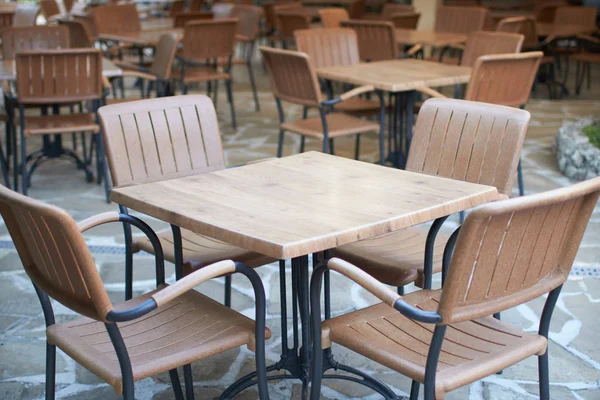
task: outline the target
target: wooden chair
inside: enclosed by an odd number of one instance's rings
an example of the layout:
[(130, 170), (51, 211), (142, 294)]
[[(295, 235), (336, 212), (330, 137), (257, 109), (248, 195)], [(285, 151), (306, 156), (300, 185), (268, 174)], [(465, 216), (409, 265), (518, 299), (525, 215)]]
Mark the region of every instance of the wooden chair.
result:
[(281, 42), (283, 48), (293, 47), (294, 43), (294, 31), (301, 30), (310, 29), (311, 18), (307, 15), (303, 13), (296, 14), (291, 11), (286, 11), (276, 14), (278, 31), (278, 38)]
[(554, 18), (553, 23), (557, 25), (577, 25), (583, 27), (588, 27), (593, 31), (597, 29), (596, 24), (596, 17), (598, 11), (596, 7), (568, 6), (557, 7)]
[[(355, 65), (360, 63), (360, 57), (357, 37), (354, 29), (344, 28), (325, 28), (301, 30), (294, 32), (298, 50), (308, 55), (314, 68), (319, 68)], [(335, 110), (359, 117), (381, 117), (381, 106), (380, 101), (357, 97), (353, 97), (335, 104)], [(360, 148), (360, 136), (356, 135), (355, 158), (358, 159)], [(334, 97), (330, 84), (327, 88), (330, 98)], [(380, 159), (384, 164), (384, 156), (382, 152)]]
[(55, 17), (61, 14), (61, 12), (56, 0), (40, 0), (39, 3), (40, 9), (42, 14), (47, 21), (51, 20)]
[[(84, 170), (88, 181), (93, 180), (93, 175), (86, 164), (74, 152), (66, 150), (61, 154), (47, 156), (43, 154), (37, 158), (28, 159), (26, 142), (29, 137), (44, 135), (57, 135), (66, 133), (89, 132), (95, 135), (100, 132), (96, 120), (96, 111), (103, 97), (102, 60), (100, 51), (95, 49), (62, 49), (58, 50), (33, 50), (17, 52), (16, 65), (17, 77), (16, 86), (21, 145), (21, 157), (22, 193), (27, 194), (31, 174), (46, 157), (58, 157), (65, 155), (75, 160), (79, 168)], [(33, 116), (25, 115), (25, 106), (35, 106), (64, 105), (85, 102), (92, 102), (91, 112), (82, 112), (65, 115), (49, 115)], [(102, 141), (95, 137), (97, 144), (97, 164), (98, 184), (103, 177), (107, 185)], [(27, 169), (28, 161), (32, 161), (31, 170)]]
[[(183, 48), (181, 60), (181, 69), (173, 71), (173, 78), (179, 81), (183, 94), (186, 94), (190, 83), (201, 82), (215, 82), (214, 93), (214, 101), (217, 105), (218, 83), (219, 79), (225, 81), (233, 129), (237, 128), (232, 89), (231, 60), (232, 60), (238, 21), (236, 18), (205, 21), (196, 21), (186, 24), (184, 29)], [(221, 72), (218, 67), (218, 59), (227, 60)]]
[(346, 21), (350, 19), (348, 12), (346, 9), (339, 7), (333, 7), (331, 8), (327, 8), (319, 9), (318, 13), (320, 17), (323, 28), (339, 28), (342, 21)]
[(75, 0), (63, 0), (63, 4), (66, 12), (69, 13), (70, 13), (73, 8), (74, 4), (79, 3)]
[(349, 4), (348, 11), (350, 18), (351, 19), (361, 19), (364, 17), (365, 13), (366, 6), (365, 5), (365, 0), (356, 0)]
[(440, 6), (437, 11), (434, 28), (435, 32), (443, 32), (463, 34), (467, 34), (477, 31), (484, 30), (488, 13), (487, 8), (475, 7), (445, 6)]
[(210, 12), (197, 11), (195, 12), (187, 12), (179, 13), (174, 15), (173, 24), (174, 28), (182, 28), (188, 23), (193, 21), (208, 20), (213, 19), (213, 14)]
[(178, 0), (173, 2), (170, 9), (169, 10), (169, 17), (173, 17), (178, 14), (185, 12), (185, 0)]
[(73, 48), (89, 48), (94, 47), (95, 40), (94, 39), (88, 25), (76, 19), (59, 19), (57, 20), (60, 25), (64, 25), (68, 29), (70, 46)]
[[(337, 137), (355, 135), (371, 132), (379, 132), (379, 124), (361, 119), (342, 113), (327, 113), (336, 104), (360, 94), (373, 91), (373, 86), (363, 86), (349, 91), (331, 100), (323, 100), (315, 69), (308, 55), (303, 52), (283, 50), (266, 47), (260, 47), (266, 66), (272, 91), (275, 97), (280, 120), (280, 129), (277, 156), (281, 157), (283, 152), (284, 136), (285, 131), (322, 140), (324, 153), (333, 153), (332, 140)], [(319, 111), (319, 117), (307, 118), (290, 122), (285, 122), (285, 116), (281, 102), (281, 100), (308, 107), (316, 107)], [(304, 140), (302, 140), (300, 151), (304, 151)], [(380, 132), (380, 141), (384, 140), (381, 136), (383, 132)]]
[[(166, 285), (162, 250), (158, 239), (150, 227), (135, 217), (115, 212), (108, 212), (91, 217), (78, 223), (64, 210), (0, 187), (0, 210), (26, 272), (33, 284), (41, 304), (46, 324), (46, 399), (54, 399), (55, 389), (56, 347), (113, 387), (116, 393), (127, 400), (134, 400), (134, 382), (168, 371), (171, 379), (176, 398), (183, 398), (177, 368), (183, 365), (187, 392), (193, 391), (190, 363), (218, 353), (244, 345), (256, 353), (259, 393), (260, 399), (268, 399), (265, 362), (265, 339), (271, 334), (265, 327), (265, 299), (264, 288), (256, 272), (240, 263), (227, 260), (198, 271), (171, 285)], [(139, 227), (153, 244), (156, 255), (156, 273), (157, 289), (115, 306), (105, 289), (96, 265), (81, 233), (110, 221)], [(252, 283), (256, 305), (255, 321), (229, 308), (220, 305), (192, 288), (217, 276), (243, 273)], [(69, 322), (57, 323), (50, 298), (82, 316)]]
[[(479, 57), (486, 55), (499, 54), (520, 53), (524, 39), (523, 35), (514, 33), (490, 32), (481, 31), (472, 33), (468, 37), (459, 65), (473, 67)], [(449, 63), (451, 59), (444, 59), (444, 63)]]
[(193, 12), (201, 11), (204, 4), (204, 0), (191, 0), (190, 5), (190, 11)]
[(116, 5), (105, 5), (91, 8), (91, 15), (96, 28), (96, 34), (135, 33), (141, 31), (141, 25), (139, 15), (135, 3), (130, 4)]
[(370, 62), (396, 59), (398, 56), (398, 47), (396, 42), (394, 25), (390, 22), (384, 21), (363, 21), (351, 20), (340, 23), (342, 27), (353, 29), (356, 33), (358, 40), (359, 53), (362, 61)]
[[(206, 95), (188, 95), (156, 99), (144, 100), (102, 107), (99, 111), (99, 117), (106, 144), (108, 164), (114, 186), (129, 186), (225, 169), (225, 162), (218, 124), (213, 104)], [(166, 260), (176, 264), (178, 278), (222, 260), (231, 259), (256, 267), (272, 262), (269, 258), (190, 231), (177, 229), (159, 231), (158, 235)], [(147, 239), (132, 238), (130, 230), (126, 230), (126, 300), (132, 297), (133, 254), (142, 250), (154, 253), (152, 243)], [(226, 278), (225, 293), (225, 305), (231, 306), (231, 280)], [(174, 238), (180, 239), (182, 244), (182, 255), (178, 255), (175, 249)], [(121, 207), (121, 212), (126, 212), (127, 208)]]
[(375, 20), (390, 20), (393, 14), (414, 13), (415, 11), (414, 7), (410, 5), (397, 4), (393, 3), (385, 3), (381, 8), (381, 12), (378, 14), (368, 13), (364, 15), (361, 19)]
[(521, 33), (523, 28), (524, 21), (528, 18), (525, 16), (519, 16), (506, 18), (501, 19), (498, 23), (495, 30), (498, 32), (511, 33)]
[(393, 24), (396, 29), (409, 29), (413, 30), (417, 29), (418, 23), (420, 19), (421, 14), (417, 12), (403, 12), (401, 13), (395, 13), (391, 15), (390, 20)]
[[(511, 194), (520, 154), (530, 117), (527, 111), (461, 100), (443, 99), (430, 99), (425, 101), (418, 115), (406, 166), (406, 170), (494, 186), (502, 196), (507, 197)], [(446, 218), (435, 221), (433, 227), (417, 226), (340, 247), (335, 250), (335, 256), (360, 266), (381, 282), (398, 287), (400, 292), (406, 284), (413, 282), (420, 287), (431, 289), (432, 274), (440, 271), (444, 247), (449, 237), (438, 233)]]
[(35, 26), (37, 17), (40, 11), (39, 7), (35, 6), (25, 5), (19, 5), (16, 9), (14, 14), (12, 26), (15, 27), (28, 27)]
[[(153, 61), (149, 68), (140, 67), (139, 64), (134, 64), (124, 61), (113, 61), (113, 63), (123, 69), (123, 74), (120, 78), (122, 84), (122, 79), (126, 77), (132, 77), (147, 83), (147, 95), (144, 91), (144, 84), (141, 85), (141, 98), (148, 97), (154, 88), (157, 97), (164, 97), (174, 90), (174, 83), (172, 79), (173, 67), (174, 62), (182, 37), (175, 33), (166, 33), (159, 38), (155, 48), (155, 52)], [(107, 104), (119, 103), (131, 101), (131, 98), (125, 98), (125, 91), (121, 86), (121, 99), (116, 98), (107, 100)], [(113, 90), (114, 95), (117, 91)]]
[[(548, 361), (548, 335), (552, 314), (563, 284), (567, 279), (587, 225), (600, 195), (600, 177), (585, 182), (551, 191), (481, 206), (474, 209), (446, 247), (443, 270), (445, 279), (444, 289), (417, 291), (402, 297), (356, 266), (335, 258), (313, 272), (311, 284), (311, 310), (313, 333), (313, 371), (311, 400), (319, 400), (324, 350), (336, 343), (384, 365), (412, 379), (411, 399), (418, 399), (419, 384), (424, 383), (424, 400), (443, 399), (448, 392), (469, 384), (533, 356), (538, 356), (539, 390), (541, 400), (550, 400)], [(322, 276), (327, 269), (336, 271), (355, 282), (380, 299), (381, 303), (321, 322), (320, 291)], [(537, 332), (530, 333), (490, 316), (547, 295)]]
[(272, 46), (275, 41), (280, 41), (280, 29), (277, 14), (280, 12), (286, 11), (302, 10), (303, 6), (301, 2), (294, 2), (290, 3), (275, 3), (265, 4), (264, 8), (265, 14), (265, 23), (268, 30), (267, 33)]
[(69, 32), (65, 26), (33, 26), (31, 27), (16, 27), (1, 31), (0, 36), (2, 40), (2, 52), (4, 60), (14, 60), (19, 52), (30, 50), (57, 49), (64, 49), (70, 47)]

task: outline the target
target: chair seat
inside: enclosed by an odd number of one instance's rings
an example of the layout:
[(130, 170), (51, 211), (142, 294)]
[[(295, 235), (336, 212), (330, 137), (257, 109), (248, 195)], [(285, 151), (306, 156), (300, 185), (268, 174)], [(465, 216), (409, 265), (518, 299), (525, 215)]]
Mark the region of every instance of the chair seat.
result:
[[(342, 113), (331, 113), (327, 115), (328, 132), (329, 138), (333, 138), (343, 136), (371, 132), (379, 132), (379, 125), (378, 123), (365, 120)], [(323, 139), (323, 127), (320, 117), (312, 117), (314, 118), (301, 119), (291, 122), (286, 122), (281, 125), (281, 129), (307, 136)]]
[(571, 55), (571, 60), (576, 61), (589, 63), (600, 64), (600, 53), (579, 53), (572, 56)]
[(98, 124), (95, 123), (95, 114), (91, 113), (76, 113), (78, 114), (63, 115), (29, 116), (25, 116), (25, 136), (81, 132), (89, 132), (98, 133), (100, 129)]
[[(254, 321), (218, 303), (196, 291), (192, 290), (138, 320), (118, 324), (131, 361), (134, 381), (146, 378), (241, 345), (245, 345), (254, 350)], [(122, 392), (122, 382), (119, 364), (114, 348), (103, 323), (85, 317), (63, 324), (48, 326), (47, 333), (48, 342), (56, 345), (76, 361), (114, 387), (118, 395)], [(150, 297), (152, 292), (122, 304), (118, 308), (135, 306)], [(266, 336), (270, 338), (270, 332), (267, 328)]]
[(379, 100), (368, 99), (356, 97), (353, 97), (342, 101), (334, 106), (334, 110), (337, 111), (359, 116), (365, 116), (378, 115), (380, 111), (380, 104)]
[[(345, 260), (359, 267), (380, 281), (386, 284), (400, 287), (412, 282), (423, 288), (425, 245), (429, 227), (423, 226), (416, 226), (384, 235), (338, 247), (335, 251), (336, 256)], [(443, 253), (448, 237), (439, 232), (435, 239), (433, 273), (441, 271)]]
[[(223, 80), (230, 79), (230, 74), (228, 73), (220, 72), (214, 68), (210, 67), (197, 66), (199, 67), (186, 66), (184, 73), (184, 83), (195, 82), (202, 82), (218, 80)], [(174, 69), (172, 73), (172, 77), (177, 80), (181, 79), (181, 69)]]
[[(269, 257), (240, 248), (218, 240), (207, 237), (202, 235), (198, 235), (188, 230), (182, 229), (181, 234), (182, 238), (183, 258), (185, 273), (188, 273), (192, 270), (200, 268), (218, 261), (229, 259), (243, 263), (253, 268), (276, 261)], [(171, 229), (166, 229), (157, 233), (163, 249), (165, 260), (175, 263), (173, 238)], [(149, 240), (144, 236), (138, 238), (134, 238), (132, 246), (132, 251), (137, 252), (141, 250), (153, 254), (153, 248)]]
[[(527, 333), (508, 324), (490, 317), (453, 324), (448, 326), (440, 355), (435, 382), (436, 398), (441, 399), (445, 393), (499, 371), (530, 356), (543, 354), (547, 347), (547, 339), (540, 335)], [(381, 303), (376, 305), (343, 315), (323, 322), (323, 348), (328, 348), (331, 342), (338, 343), (366, 357), (382, 364), (414, 380), (424, 383), (426, 360), (433, 333), (434, 325), (418, 323), (404, 316), (386, 304)], [(429, 311), (436, 311), (441, 291), (422, 290), (403, 297), (406, 302), (418, 308)]]

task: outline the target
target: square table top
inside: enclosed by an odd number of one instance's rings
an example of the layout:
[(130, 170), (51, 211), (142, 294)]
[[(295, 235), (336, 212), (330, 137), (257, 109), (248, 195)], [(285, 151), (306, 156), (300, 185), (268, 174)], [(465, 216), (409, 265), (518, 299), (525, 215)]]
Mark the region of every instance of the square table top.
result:
[(414, 90), (421, 87), (437, 87), (469, 82), (471, 76), (472, 68), (470, 67), (449, 65), (436, 62), (413, 59), (402, 59), (358, 64), (349, 66), (329, 67), (317, 69), (317, 75), (321, 78), (350, 83), (356, 85), (372, 85), (377, 89), (392, 92), (398, 92)]
[(467, 41), (467, 35), (454, 33), (430, 31), (423, 31), (407, 29), (396, 29), (395, 32), (396, 41), (398, 44), (411, 45), (416, 45), (418, 44), (428, 46), (446, 46), (461, 43)]
[(268, 160), (235, 168), (169, 180), (111, 189), (111, 200), (135, 210), (191, 231), (278, 259), (286, 259), (321, 251), (401, 229), (464, 210), (497, 199), (498, 193), (495, 187), (476, 184), (401, 170), (315, 152), (308, 152), (288, 157)]
[(129, 43), (140, 46), (148, 47), (156, 45), (162, 35), (169, 33), (183, 34), (183, 28), (170, 28), (143, 30), (138, 32), (126, 33), (113, 33), (115, 34), (103, 33), (98, 35), (98, 39), (105, 40), (123, 42)]
[[(0, 60), (0, 81), (12, 81), (16, 80), (16, 64), (15, 60)], [(102, 72), (104, 77), (109, 78), (121, 76), (123, 72), (121, 68), (117, 67), (111, 60), (104, 58), (102, 60)]]

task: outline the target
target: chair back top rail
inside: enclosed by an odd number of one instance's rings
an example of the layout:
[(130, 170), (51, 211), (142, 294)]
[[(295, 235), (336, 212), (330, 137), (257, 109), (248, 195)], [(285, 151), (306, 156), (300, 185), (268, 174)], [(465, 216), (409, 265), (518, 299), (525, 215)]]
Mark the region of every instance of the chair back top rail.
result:
[(515, 33), (521, 33), (523, 28), (524, 21), (528, 18), (525, 16), (518, 16), (514, 17), (510, 17), (501, 19), (498, 23), (496, 27), (496, 32)]
[(563, 284), (567, 279), (587, 225), (600, 195), (600, 177), (567, 187), (476, 207), (470, 214), (462, 226), (455, 246), (438, 309), (445, 325), (491, 315), (534, 299)]
[(99, 100), (103, 98), (102, 55), (100, 49), (62, 49), (60, 50), (31, 50), (18, 53), (16, 58), (17, 86), (17, 93), (19, 102), (27, 104), (42, 104), (65, 103), (82, 101)]
[(216, 113), (211, 99), (203, 95), (185, 95), (154, 99), (148, 99), (101, 107), (98, 112), (106, 147), (107, 158), (113, 184), (118, 187), (158, 181), (224, 169), (225, 162)]
[(0, 31), (0, 37), (2, 40), (2, 55), (5, 60), (13, 60), (18, 52), (29, 50), (56, 49), (62, 49), (71, 47), (69, 32), (67, 26), (33, 26), (31, 27), (15, 27)]
[(90, 318), (103, 321), (106, 315), (113, 307), (102, 282), (96, 265), (76, 222), (64, 210), (12, 191), (2, 185), (0, 189), (0, 211), (26, 272), (36, 286), (65, 306)]
[(515, 108), (462, 100), (432, 98), (424, 102), (417, 119), (405, 170), (491, 186), (495, 186), (500, 194), (510, 195), (530, 117), (529, 112)]

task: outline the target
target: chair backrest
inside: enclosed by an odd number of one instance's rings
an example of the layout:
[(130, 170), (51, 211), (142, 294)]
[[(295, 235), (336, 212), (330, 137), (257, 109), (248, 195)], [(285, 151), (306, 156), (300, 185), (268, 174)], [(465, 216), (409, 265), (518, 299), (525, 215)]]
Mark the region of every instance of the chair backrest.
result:
[(204, 0), (191, 0), (190, 9), (190, 11), (194, 12), (195, 11), (201, 11), (204, 4)]
[(502, 18), (498, 23), (496, 27), (496, 32), (515, 33), (521, 33), (523, 27), (524, 21), (528, 18), (524, 16), (515, 16), (517, 17)]
[(203, 95), (184, 95), (155, 99), (147, 99), (101, 107), (98, 112), (104, 138), (108, 163), (114, 186), (126, 186), (170, 179), (224, 169), (225, 162), (216, 113), (211, 99)]
[(520, 33), (524, 35), (524, 40), (522, 48), (525, 50), (535, 49), (539, 48), (539, 38), (537, 32), (537, 23), (533, 17), (527, 17), (523, 20)]
[(231, 8), (230, 17), (238, 19), (238, 34), (247, 38), (250, 40), (254, 40), (259, 36), (260, 24), (263, 17), (263, 10), (259, 7), (251, 5), (236, 5)]
[(132, 33), (139, 32), (141, 29), (141, 23), (135, 2), (130, 4), (116, 5), (107, 5), (95, 7), (92, 8), (91, 13), (96, 29), (97, 34)]
[(366, 7), (365, 2), (365, 0), (355, 0), (349, 4), (348, 11), (351, 20), (352, 19), (360, 19), (364, 17)]
[(413, 6), (409, 5), (398, 4), (392, 3), (387, 3), (383, 5), (381, 13), (383, 17), (388, 18), (392, 15), (398, 13), (411, 13), (415, 12), (415, 10)]
[(298, 51), (308, 54), (314, 67), (317, 68), (354, 65), (360, 63), (360, 58), (357, 37), (354, 29), (344, 28), (325, 28), (321, 29), (313, 29), (299, 30), (295, 32), (295, 38)]
[(456, 244), (440, 301), (438, 311), (446, 324), (478, 318), (502, 311), (534, 299), (562, 285), (567, 279), (587, 225), (600, 195), (600, 177), (571, 186), (501, 202), (491, 203), (475, 208), (468, 216), (461, 229)]
[(397, 13), (391, 15), (390, 19), (396, 29), (410, 29), (412, 30), (417, 29), (418, 23), (420, 19), (421, 14), (417, 12), (403, 12)]
[(42, 14), (46, 20), (54, 16), (61, 14), (61, 12), (56, 0), (39, 0), (39, 4), (41, 11)]
[(273, 29), (277, 28), (277, 18), (276, 16), (279, 11), (287, 10), (302, 9), (304, 5), (300, 2), (282, 3), (268, 2), (263, 5), (265, 16), (265, 23), (268, 29)]
[(76, 2), (76, 0), (63, 0), (63, 4), (66, 12), (69, 13), (70, 13), (73, 8), (73, 7)]
[(73, 14), (72, 19), (79, 22), (84, 25), (86, 29), (90, 36), (90, 40), (91, 40), (93, 44), (96, 40), (98, 35), (95, 23), (93, 17), (90, 15)]
[(329, 8), (318, 9), (318, 13), (320, 17), (323, 28), (339, 28), (342, 21), (346, 21), (350, 19), (348, 12), (346, 9), (339, 7), (333, 7)]
[(13, 60), (18, 52), (29, 50), (56, 49), (64, 49), (70, 47), (69, 32), (65, 26), (34, 26), (32, 27), (15, 27), (7, 29), (0, 32), (0, 36), (2, 39), (2, 50), (3, 58), (7, 60)]
[(78, 228), (77, 223), (64, 210), (12, 191), (4, 186), (0, 186), (0, 211), (26, 272), (32, 281), (38, 288), (70, 309), (93, 319), (103, 320), (108, 312), (112, 310), (112, 305), (106, 292), (91, 254)]
[(436, 16), (434, 30), (438, 32), (443, 32), (463, 34), (468, 34), (475, 31), (480, 31), (484, 29), (488, 15), (488, 11), (486, 8), (478, 7), (444, 6), (438, 8)]
[(16, 9), (14, 14), (13, 21), (13, 27), (28, 27), (35, 26), (37, 17), (40, 11), (39, 7), (35, 6), (25, 5), (19, 5)]
[(495, 54), (518, 53), (521, 51), (522, 44), (524, 40), (524, 36), (520, 34), (510, 33), (480, 31), (469, 34), (461, 60), (461, 65), (466, 66), (473, 67), (477, 59), (481, 56)]
[(458, 180), (495, 186), (501, 194), (511, 195), (513, 182), (531, 114), (526, 111), (508, 107), (470, 101), (450, 99), (428, 99), (423, 105), (419, 113), (415, 127), (406, 166), (406, 170), (440, 176)]
[(366, 61), (379, 61), (396, 59), (398, 55), (398, 47), (396, 42), (394, 25), (390, 22), (386, 21), (365, 21), (350, 20), (341, 23), (342, 27), (354, 29), (358, 39), (358, 44), (361, 60)]
[(209, 20), (213, 20), (213, 14), (210, 12), (205, 12), (200, 11), (196, 12), (187, 12), (176, 14), (174, 17), (174, 28), (183, 28), (187, 23), (195, 21)]
[(185, 0), (178, 0), (173, 2), (170, 9), (169, 10), (169, 17), (173, 17), (177, 14), (185, 12)]
[(223, 19), (203, 21), (195, 21), (187, 23), (184, 28), (183, 47), (183, 58), (193, 60), (200, 60), (204, 61), (222, 57), (226, 58), (232, 55), (234, 48), (238, 22), (237, 18), (231, 18), (229, 19)]
[(103, 95), (102, 62), (102, 55), (99, 49), (64, 49), (59, 50), (34, 50), (18, 53), (16, 58), (17, 90), (19, 102), (29, 104), (46, 104), (75, 102), (101, 99)]
[(0, 11), (0, 29), (2, 29), (12, 27), (14, 15), (14, 11)]
[(584, 27), (589, 27), (593, 30), (596, 26), (596, 18), (598, 11), (596, 7), (570, 6), (565, 6), (556, 8), (553, 24), (562, 25), (578, 25)]
[(155, 53), (153, 58), (153, 62), (149, 69), (150, 73), (164, 80), (167, 80), (171, 77), (172, 67), (179, 45), (182, 39), (181, 35), (174, 33), (166, 33), (160, 37), (158, 42), (155, 47)]
[(322, 100), (322, 96), (316, 73), (309, 56), (304, 52), (284, 50), (268, 47), (260, 47), (269, 77), (271, 89), (276, 98), (298, 104), (309, 106), (319, 106)]
[(476, 62), (465, 95), (465, 99), (515, 107), (521, 107), (527, 103), (543, 54), (542, 52), (528, 52), (516, 54), (501, 54), (482, 56)]
[(294, 14), (292, 10), (288, 12), (277, 13), (277, 25), (280, 36), (281, 39), (287, 41), (294, 41), (294, 31), (299, 30), (310, 29), (310, 17), (304, 13)]
[(91, 34), (89, 30), (89, 26), (79, 20), (73, 19), (58, 19), (59, 24), (64, 25), (68, 30), (70, 47), (75, 48), (79, 48), (94, 47), (94, 41)]

